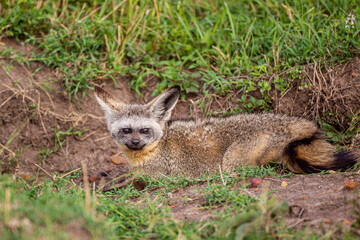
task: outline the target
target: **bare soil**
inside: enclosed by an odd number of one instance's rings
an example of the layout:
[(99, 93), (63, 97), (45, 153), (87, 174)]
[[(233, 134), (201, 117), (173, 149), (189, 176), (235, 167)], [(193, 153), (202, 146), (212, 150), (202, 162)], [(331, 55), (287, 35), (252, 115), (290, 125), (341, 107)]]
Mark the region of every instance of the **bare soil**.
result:
[[(128, 172), (128, 168), (123, 161), (118, 165), (113, 164), (111, 160), (122, 160), (116, 145), (110, 137), (102, 113), (91, 91), (81, 100), (81, 104), (70, 102), (67, 93), (62, 90), (62, 80), (56, 71), (39, 63), (33, 62), (29, 66), (20, 64), (8, 58), (0, 58), (0, 156), (3, 161), (0, 166), (1, 173), (10, 173), (27, 178), (44, 178), (54, 174), (61, 175), (67, 171), (79, 169), (83, 161), (86, 165), (93, 185), (109, 181)], [(288, 200), (292, 209), (286, 220), (289, 226), (301, 227), (305, 225), (317, 228), (324, 225), (348, 225), (355, 221), (353, 200), (359, 205), (359, 185), (351, 191), (343, 186), (350, 179), (360, 184), (360, 173), (338, 173), (323, 175), (300, 175), (286, 180), (288, 187), (281, 187), (282, 179), (273, 178), (265, 179), (257, 189), (249, 188), (250, 193), (257, 195), (264, 191), (277, 190), (273, 193), (280, 200)], [(312, 81), (314, 88), (310, 90), (300, 90), (296, 84), (281, 98), (274, 96), (274, 111), (287, 114), (315, 118), (331, 109), (336, 116), (335, 121), (345, 125), (350, 113), (355, 114), (360, 110), (360, 57), (358, 56), (347, 63), (339, 65), (330, 70), (315, 66), (306, 72), (309, 81)], [(199, 210), (198, 206), (203, 201), (203, 197), (193, 189), (201, 187), (201, 184), (172, 192), (169, 202), (175, 219), (198, 220), (205, 220), (213, 216), (212, 210)], [(142, 103), (151, 99), (151, 93), (155, 87), (156, 81), (148, 82), (148, 88), (144, 90), (144, 96), (140, 101), (135, 92), (131, 90), (127, 79), (119, 77), (115, 85), (112, 80), (105, 80), (95, 82), (119, 97), (125, 102)], [(187, 118), (191, 113), (193, 117), (201, 117), (199, 106), (191, 105), (191, 99), (179, 103), (176, 107), (173, 118)], [(22, 45), (13, 40), (3, 39), (2, 49), (12, 47), (25, 56), (35, 49), (31, 46)], [(74, 134), (61, 135), (63, 143), (60, 147), (55, 137), (56, 133), (83, 131), (80, 137)], [(58, 149), (54, 153), (44, 156), (45, 149), (48, 151)], [(193, 200), (183, 201), (184, 195)], [(52, 84), (43, 84), (52, 81)]]
[[(360, 200), (359, 188), (349, 189), (344, 185), (350, 181), (360, 182), (360, 177), (358, 173), (334, 173), (323, 175), (298, 175), (291, 178), (265, 178), (256, 188), (248, 187), (244, 192), (240, 187), (239, 190), (242, 194), (250, 194), (258, 197), (269, 192), (273, 192), (268, 197), (276, 196), (279, 201), (288, 201), (290, 209), (289, 213), (286, 217), (286, 221), (289, 226), (300, 227), (305, 225), (320, 229), (321, 226), (328, 227), (338, 225), (343, 225), (347, 227), (356, 220), (360, 210), (359, 206)], [(195, 220), (197, 221), (206, 220), (213, 217), (213, 212), (217, 212), (225, 206), (220, 205), (212, 210), (205, 210), (198, 208), (205, 203), (204, 197), (197, 189), (203, 187), (204, 183), (184, 188), (178, 189), (168, 194), (169, 198), (167, 203), (171, 208), (175, 219), (184, 220)], [(287, 182), (287, 186), (282, 186), (283, 182)], [(239, 186), (247, 182), (239, 183)]]
[(360, 107), (360, 56), (358, 55), (351, 60), (344, 64), (339, 64), (330, 69), (326, 68), (320, 64), (316, 62), (304, 66), (303, 74), (303, 78), (306, 82), (311, 84), (312, 88), (305, 88), (300, 86), (299, 81), (293, 80), (290, 85), (290, 89), (280, 97), (275, 95), (273, 103), (273, 107), (275, 111), (280, 113), (298, 116), (303, 116), (312, 119), (321, 120), (336, 125), (341, 129), (346, 130), (352, 120), (350, 116), (358, 116)]

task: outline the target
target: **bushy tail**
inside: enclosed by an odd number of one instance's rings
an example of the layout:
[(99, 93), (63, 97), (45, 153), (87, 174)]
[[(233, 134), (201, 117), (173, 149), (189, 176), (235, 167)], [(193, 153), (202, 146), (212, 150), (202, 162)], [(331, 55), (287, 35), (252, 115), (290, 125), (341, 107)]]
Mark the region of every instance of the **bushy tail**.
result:
[(312, 137), (294, 141), (288, 144), (284, 151), (285, 162), (289, 169), (294, 172), (301, 173), (316, 173), (325, 170), (339, 170), (344, 171), (348, 168), (354, 166), (358, 162), (358, 158), (354, 152), (349, 151), (345, 151), (336, 153), (336, 148), (325, 140), (324, 136), (320, 133), (316, 132)]

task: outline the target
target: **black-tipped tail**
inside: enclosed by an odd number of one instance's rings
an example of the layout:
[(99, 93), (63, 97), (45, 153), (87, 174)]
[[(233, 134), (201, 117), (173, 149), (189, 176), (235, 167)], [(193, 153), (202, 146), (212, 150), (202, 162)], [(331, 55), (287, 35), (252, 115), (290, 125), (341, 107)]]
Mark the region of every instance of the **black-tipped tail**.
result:
[[(313, 137), (300, 140), (293, 141), (285, 148), (284, 153), (287, 160), (288, 166), (291, 170), (295, 172), (312, 173), (317, 173), (322, 171), (331, 170), (339, 170), (344, 171), (358, 163), (358, 158), (354, 152), (349, 151), (345, 151), (339, 152), (334, 155), (330, 154), (333, 148), (330, 144), (323, 139), (321, 135), (315, 134)], [(326, 157), (322, 154), (327, 151), (327, 147), (328, 149), (329, 155)]]
[(296, 169), (300, 168), (304, 173), (310, 173), (319, 172), (326, 169), (320, 169), (311, 165), (304, 159), (298, 157), (298, 154), (296, 150), (297, 147), (303, 145), (310, 145), (313, 141), (315, 138), (315, 136), (312, 137), (299, 140), (291, 142), (285, 149), (284, 151), (284, 155), (288, 157), (288, 163), (290, 168), (292, 169)]
[(357, 158), (353, 152), (349, 151), (343, 151), (335, 154), (335, 159), (332, 166), (327, 170), (339, 170), (344, 171), (358, 163)]

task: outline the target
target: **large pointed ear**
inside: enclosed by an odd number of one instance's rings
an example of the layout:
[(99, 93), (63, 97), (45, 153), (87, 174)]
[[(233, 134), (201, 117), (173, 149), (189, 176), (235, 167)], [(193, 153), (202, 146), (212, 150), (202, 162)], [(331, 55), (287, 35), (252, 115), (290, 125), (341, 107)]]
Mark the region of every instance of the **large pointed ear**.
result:
[(102, 88), (98, 86), (95, 86), (95, 96), (102, 109), (104, 110), (105, 114), (105, 115), (110, 114), (122, 108), (124, 104), (123, 102), (119, 100), (115, 97), (106, 91)]
[(176, 85), (167, 90), (156, 98), (147, 104), (151, 112), (152, 116), (161, 121), (164, 120), (164, 121), (169, 120), (171, 116), (171, 112), (175, 106), (179, 98), (180, 94), (180, 86)]

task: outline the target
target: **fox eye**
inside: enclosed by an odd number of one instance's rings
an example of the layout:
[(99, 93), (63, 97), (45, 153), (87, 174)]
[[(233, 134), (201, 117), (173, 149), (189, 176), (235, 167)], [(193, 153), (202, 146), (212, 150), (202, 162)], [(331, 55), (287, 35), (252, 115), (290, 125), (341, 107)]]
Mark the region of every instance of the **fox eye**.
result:
[(128, 128), (122, 128), (122, 130), (124, 134), (128, 134), (132, 133), (132, 129)]
[(140, 130), (140, 133), (144, 134), (148, 134), (149, 132), (149, 128), (144, 128)]

